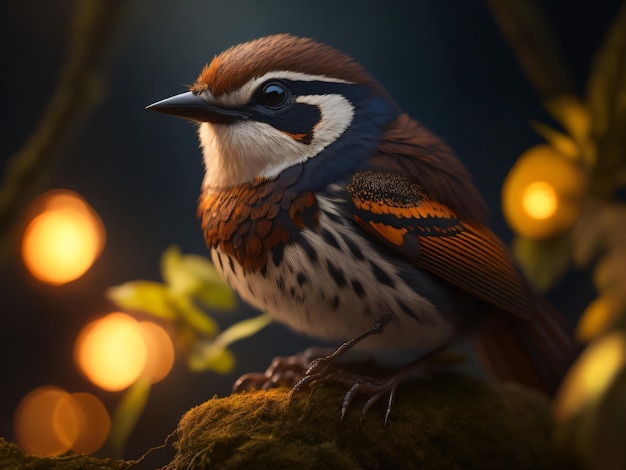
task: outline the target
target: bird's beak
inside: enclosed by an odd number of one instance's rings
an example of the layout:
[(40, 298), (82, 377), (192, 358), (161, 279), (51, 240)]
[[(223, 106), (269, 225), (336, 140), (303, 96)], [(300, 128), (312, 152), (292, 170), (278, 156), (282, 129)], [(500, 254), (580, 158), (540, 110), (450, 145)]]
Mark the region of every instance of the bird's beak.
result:
[(190, 92), (186, 92), (154, 103), (146, 107), (146, 109), (152, 110), (198, 122), (207, 122), (219, 124), (228, 124), (240, 120), (244, 120), (249, 118), (250, 114), (240, 110), (228, 109), (223, 108), (210, 104), (200, 96)]

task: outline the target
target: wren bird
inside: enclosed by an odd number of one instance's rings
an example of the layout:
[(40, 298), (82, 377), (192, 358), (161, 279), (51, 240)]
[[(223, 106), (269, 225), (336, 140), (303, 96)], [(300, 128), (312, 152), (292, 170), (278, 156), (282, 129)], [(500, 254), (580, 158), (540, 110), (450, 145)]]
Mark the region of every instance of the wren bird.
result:
[[(155, 103), (147, 108), (195, 121), (206, 168), (198, 211), (213, 263), (243, 299), (297, 331), (325, 339), (347, 341), (336, 353), (313, 361), (295, 389), (316, 381), (338, 381), (351, 387), (344, 399), (343, 414), (355, 394), (371, 395), (362, 413), (383, 397), (388, 396), (386, 422), (398, 382), (420, 359), (444, 348), (456, 339), (475, 332), (479, 338), (479, 350), (488, 368), (500, 380), (515, 380), (552, 392), (575, 354), (575, 348), (559, 315), (532, 291), (516, 268), (504, 244), (486, 227), (486, 207), (468, 172), (443, 141), (403, 112), (390, 96), (358, 63), (328, 45), (289, 35), (274, 35), (235, 46), (216, 56), (203, 70), (189, 91)], [(336, 359), (355, 344), (368, 351), (403, 351), (418, 358), (389, 379), (376, 379), (347, 374), (336, 367)]]

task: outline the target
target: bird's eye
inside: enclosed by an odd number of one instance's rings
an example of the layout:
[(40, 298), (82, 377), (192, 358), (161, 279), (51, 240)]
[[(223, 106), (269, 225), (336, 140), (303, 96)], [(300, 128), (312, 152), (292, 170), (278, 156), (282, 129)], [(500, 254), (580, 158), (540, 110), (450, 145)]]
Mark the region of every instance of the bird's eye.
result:
[(280, 108), (288, 102), (289, 97), (289, 93), (283, 84), (276, 82), (268, 82), (259, 91), (258, 99), (261, 104), (270, 108)]

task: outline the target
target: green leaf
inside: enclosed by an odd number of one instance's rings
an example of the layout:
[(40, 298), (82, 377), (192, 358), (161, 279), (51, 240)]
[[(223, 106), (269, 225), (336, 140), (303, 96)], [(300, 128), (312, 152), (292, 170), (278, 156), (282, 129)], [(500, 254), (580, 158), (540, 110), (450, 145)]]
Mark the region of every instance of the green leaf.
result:
[(590, 114), (588, 109), (580, 100), (580, 99), (572, 94), (560, 94), (562, 95), (551, 97), (544, 102), (544, 106), (550, 113), (563, 127), (576, 142), (581, 142), (587, 139), (589, 135), (590, 123)]
[(123, 310), (134, 311), (140, 311), (165, 319), (172, 320), (176, 318), (176, 311), (172, 308), (169, 289), (166, 285), (155, 282), (138, 280), (140, 281), (132, 281), (116, 286), (108, 288), (105, 293), (107, 297)]
[(197, 281), (194, 276), (189, 273), (184, 269), (180, 250), (176, 245), (172, 245), (165, 250), (161, 258), (161, 271), (162, 277), (165, 282), (170, 288), (174, 294), (183, 294), (191, 292), (196, 289)]
[(162, 259), (162, 276), (174, 294), (192, 294), (204, 305), (210, 308), (233, 309), (236, 305), (236, 298), (234, 293), (208, 258), (193, 254), (181, 255), (180, 250), (175, 246), (171, 246), (164, 253)]
[(228, 284), (216, 284), (207, 285), (203, 288), (199, 288), (194, 294), (195, 298), (203, 305), (207, 308), (225, 310), (223, 311), (233, 310), (237, 305), (237, 300), (235, 294)]
[[(225, 348), (236, 341), (252, 336), (272, 322), (271, 316), (265, 313), (258, 316), (235, 323), (226, 329), (213, 340), (198, 345), (192, 354), (189, 359), (189, 367), (194, 371), (210, 369), (217, 371), (222, 370), (229, 371), (226, 366), (229, 364), (228, 354), (232, 354)], [(230, 367), (234, 367), (234, 357)]]
[(188, 367), (193, 371), (197, 372), (202, 371), (211, 370), (217, 373), (224, 374), (229, 373), (234, 368), (235, 360), (233, 353), (228, 349), (219, 345), (212, 344), (199, 350), (197, 350), (188, 357)]
[(572, 254), (574, 262), (580, 267), (586, 267), (600, 255), (613, 256), (613, 251), (621, 249), (624, 245), (626, 229), (626, 204), (615, 202), (590, 202), (584, 208), (572, 233)]
[(151, 387), (150, 380), (146, 377), (140, 377), (137, 381), (128, 388), (112, 417), (111, 428), (109, 439), (112, 448), (116, 456), (121, 456), (125, 443), (135, 427), (139, 418), (144, 410), (148, 399)]
[(531, 125), (535, 131), (539, 134), (553, 147), (564, 156), (572, 158), (577, 158), (579, 154), (579, 150), (576, 144), (572, 138), (540, 122), (531, 122)]
[(592, 125), (591, 131), (593, 137), (598, 145), (597, 164), (599, 174), (605, 178), (610, 179), (618, 170), (626, 165), (626, 131), (626, 69), (626, 3), (621, 9), (608, 34), (605, 43), (595, 56), (587, 90), (587, 100), (591, 111)]
[(518, 236), (513, 240), (512, 249), (514, 257), (532, 285), (540, 291), (546, 291), (567, 271), (570, 261), (570, 245), (569, 236), (566, 234), (551, 239), (543, 240), (534, 240), (524, 237)]
[(214, 337), (219, 330), (217, 323), (207, 314), (196, 306), (189, 296), (180, 294), (182, 295), (173, 296), (172, 301), (181, 319), (195, 331), (205, 336)]
[(255, 317), (243, 320), (230, 326), (215, 338), (214, 342), (222, 345), (227, 346), (237, 341), (253, 335), (271, 323), (272, 319), (268, 313), (264, 313)]

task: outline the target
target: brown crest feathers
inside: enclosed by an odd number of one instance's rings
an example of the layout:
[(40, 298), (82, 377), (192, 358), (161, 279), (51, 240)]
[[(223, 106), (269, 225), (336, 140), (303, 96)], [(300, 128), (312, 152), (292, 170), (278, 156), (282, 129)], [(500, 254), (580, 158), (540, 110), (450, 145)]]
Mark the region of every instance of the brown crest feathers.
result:
[(285, 34), (279, 34), (258, 39), (232, 47), (217, 56), (205, 67), (192, 87), (190, 91), (198, 92), (206, 90), (217, 96), (234, 91), (252, 79), (271, 71), (285, 70), (315, 75), (320, 75), (355, 83), (375, 83), (361, 66), (346, 55), (327, 45), (322, 44), (308, 38), (301, 38)]

